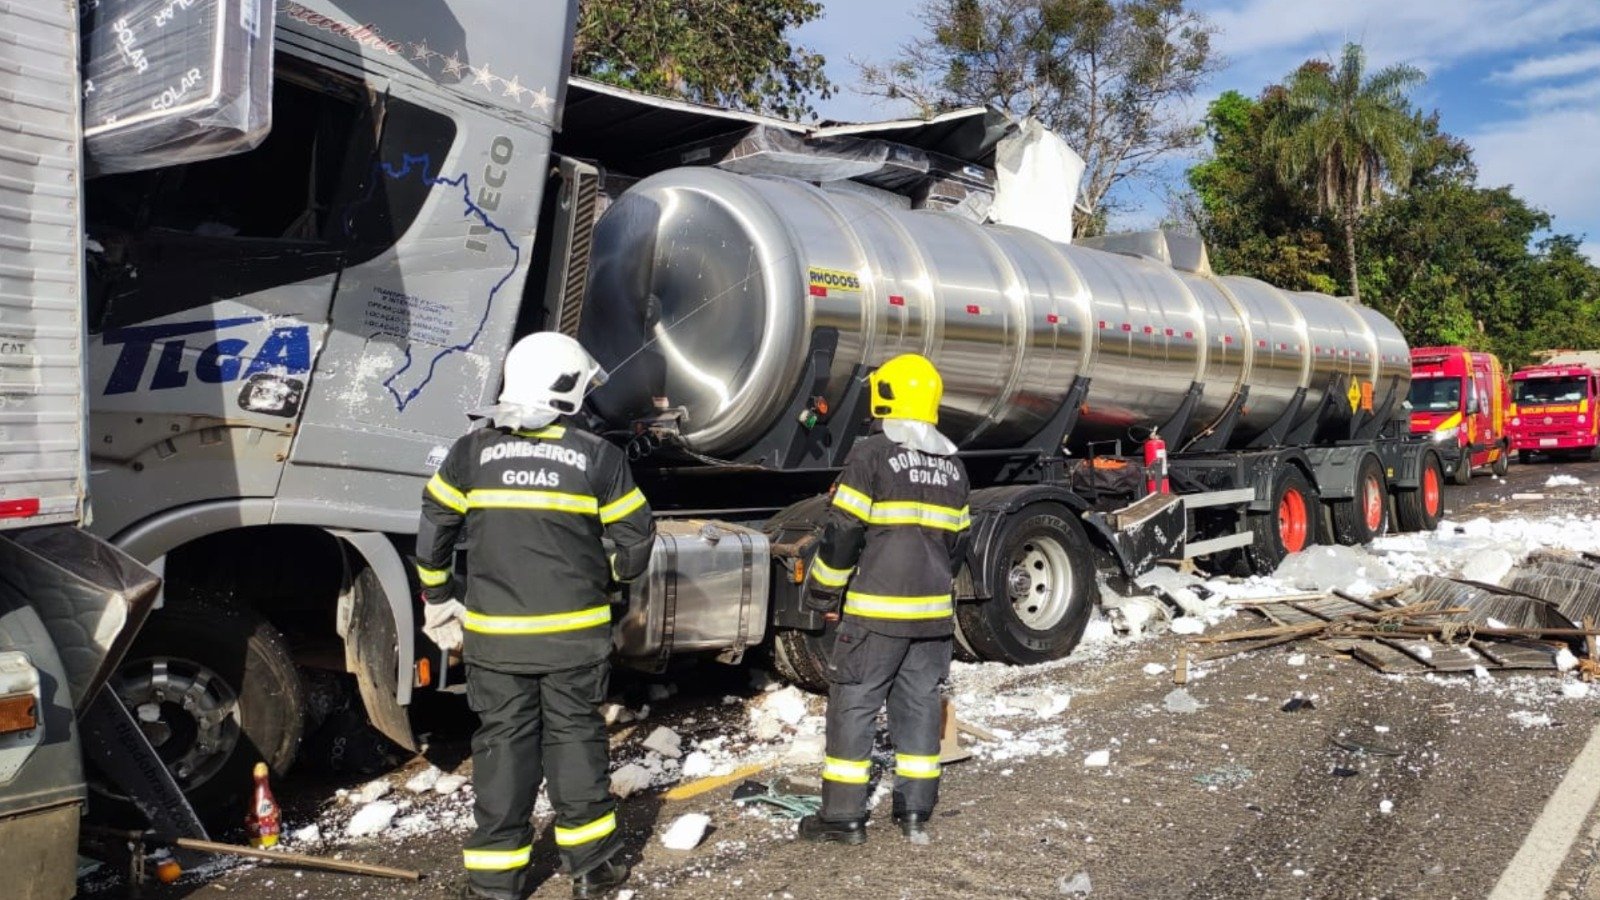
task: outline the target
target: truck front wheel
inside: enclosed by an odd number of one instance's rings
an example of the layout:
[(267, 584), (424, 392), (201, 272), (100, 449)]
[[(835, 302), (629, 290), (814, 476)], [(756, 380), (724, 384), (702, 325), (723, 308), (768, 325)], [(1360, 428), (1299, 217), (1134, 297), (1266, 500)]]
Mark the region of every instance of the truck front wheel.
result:
[(1450, 478), (1451, 482), (1458, 486), (1465, 486), (1470, 484), (1472, 475), (1472, 456), (1470, 448), (1463, 447), (1459, 461)]
[(1063, 506), (1039, 502), (1008, 516), (995, 545), (997, 555), (991, 565), (990, 597), (987, 601), (957, 604), (956, 616), (963, 639), (981, 659), (1023, 665), (1067, 657), (1079, 641), (1091, 615), (1095, 595), (1094, 578), (1095, 556), (1082, 525)]
[(1510, 453), (1509, 444), (1502, 443), (1499, 448), (1496, 458), (1492, 465), (1492, 473), (1498, 477), (1503, 477), (1507, 475), (1509, 471), (1509, 455)]
[[(128, 708), (198, 814), (209, 824), (237, 824), (245, 813), (252, 784), (251, 769), (257, 761), (265, 761), (276, 775), (284, 774), (293, 762), (302, 737), (305, 695), (300, 676), (278, 631), (255, 613), (227, 605), (169, 603), (151, 616), (108, 685)], [(97, 777), (99, 791), (117, 807), (127, 802)]]

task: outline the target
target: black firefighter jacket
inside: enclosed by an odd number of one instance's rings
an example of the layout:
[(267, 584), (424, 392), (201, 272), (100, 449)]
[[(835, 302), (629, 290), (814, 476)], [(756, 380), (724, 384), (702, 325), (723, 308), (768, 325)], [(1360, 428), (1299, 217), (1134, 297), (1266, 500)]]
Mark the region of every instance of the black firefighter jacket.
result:
[[(535, 674), (569, 669), (606, 659), (611, 649), (611, 612), (606, 592), (609, 580), (630, 581), (646, 571), (654, 538), (652, 512), (633, 480), (622, 451), (567, 419), (542, 429), (516, 432), (497, 428), (476, 429), (457, 440), (424, 491), (416, 560), (425, 602), (442, 602), (454, 596), (465, 604), (464, 656), (467, 663), (503, 672)], [(451, 567), (458, 541), (468, 554), (465, 592), (459, 590)], [(609, 538), (616, 548), (609, 560), (601, 539)]]
[(900, 447), (879, 431), (853, 447), (835, 487), (819, 550), (809, 569), (808, 603), (821, 610), (835, 609), (843, 593), (843, 616), (876, 633), (905, 638), (943, 637), (953, 633), (952, 573), (961, 557), (970, 520), (967, 473), (959, 460)]

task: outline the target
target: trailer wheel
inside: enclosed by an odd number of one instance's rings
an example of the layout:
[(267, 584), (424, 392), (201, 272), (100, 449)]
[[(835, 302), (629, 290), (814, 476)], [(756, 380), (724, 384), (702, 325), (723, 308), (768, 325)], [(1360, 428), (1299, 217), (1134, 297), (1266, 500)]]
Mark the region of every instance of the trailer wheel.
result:
[[(251, 611), (223, 604), (169, 604), (150, 617), (108, 685), (137, 718), (146, 736), (198, 814), (207, 824), (235, 825), (246, 810), (254, 763), (265, 761), (274, 773), (282, 776), (293, 763), (302, 737), (306, 699), (300, 676), (277, 629)], [(129, 804), (97, 776), (96, 789), (116, 810)]]
[(1248, 522), (1255, 539), (1242, 551), (1247, 571), (1262, 575), (1270, 574), (1289, 555), (1303, 550), (1317, 542), (1319, 518), (1321, 514), (1317, 493), (1302, 470), (1292, 464), (1281, 467), (1274, 484), (1272, 512), (1251, 514)]
[(1424, 455), (1418, 487), (1414, 490), (1402, 491), (1396, 495), (1396, 512), (1399, 529), (1403, 531), (1430, 531), (1436, 528), (1444, 515), (1442, 465), (1436, 455), (1430, 452)]
[(1506, 476), (1509, 470), (1509, 457), (1510, 451), (1508, 445), (1502, 443), (1499, 448), (1499, 452), (1494, 462), (1493, 462), (1491, 471), (1495, 476), (1500, 477)]
[(1458, 486), (1465, 486), (1470, 484), (1472, 472), (1471, 449), (1464, 446), (1461, 451), (1461, 456), (1457, 465), (1451, 474), (1450, 479), (1452, 483)]
[(1081, 524), (1064, 507), (1049, 503), (1036, 503), (1006, 517), (1001, 535), (994, 543), (997, 555), (991, 566), (990, 599), (956, 605), (957, 625), (966, 642), (981, 659), (1023, 665), (1063, 658), (1073, 650), (1086, 628), (1095, 599), (1094, 551)]
[(1375, 456), (1366, 456), (1357, 470), (1355, 496), (1349, 500), (1335, 501), (1332, 505), (1335, 535), (1339, 543), (1347, 545), (1363, 545), (1385, 532), (1389, 523), (1388, 519), (1387, 486), (1382, 464)]

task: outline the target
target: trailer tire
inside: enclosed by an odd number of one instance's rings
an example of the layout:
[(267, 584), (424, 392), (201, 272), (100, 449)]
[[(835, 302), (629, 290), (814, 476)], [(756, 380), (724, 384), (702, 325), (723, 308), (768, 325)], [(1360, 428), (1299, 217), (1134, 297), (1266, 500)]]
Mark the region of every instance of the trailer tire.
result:
[(1280, 469), (1273, 486), (1271, 512), (1250, 514), (1248, 524), (1255, 538), (1242, 552), (1245, 569), (1253, 574), (1266, 575), (1274, 571), (1287, 556), (1318, 543), (1320, 534), (1318, 523), (1322, 513), (1317, 492), (1304, 472), (1295, 465), (1284, 465)]
[(1054, 503), (1035, 503), (1005, 517), (1001, 532), (992, 545), (997, 556), (992, 565), (989, 600), (961, 603), (956, 606), (957, 625), (967, 645), (983, 660), (1025, 665), (1063, 658), (1075, 648), (1087, 625), (1095, 602), (1095, 553), (1083, 527), (1066, 508)]
[(1424, 454), (1417, 489), (1399, 492), (1396, 497), (1396, 517), (1399, 530), (1410, 532), (1434, 530), (1442, 519), (1444, 514), (1442, 465), (1436, 455), (1430, 452)]
[[(284, 775), (294, 762), (303, 733), (306, 696), (300, 675), (278, 630), (254, 612), (223, 603), (169, 603), (150, 617), (108, 684), (136, 716), (153, 702), (160, 718), (144, 724), (147, 735), (203, 822), (224, 827), (238, 823), (247, 807), (253, 765), (264, 760), (275, 775)], [(113, 815), (131, 807), (125, 799), (103, 788), (104, 779), (94, 778)], [(201, 737), (219, 744), (207, 751)]]
[(1498, 477), (1503, 477), (1507, 475), (1509, 471), (1509, 456), (1510, 452), (1509, 445), (1502, 443), (1499, 448), (1499, 452), (1493, 464), (1491, 470), (1494, 475)]
[(1381, 462), (1374, 456), (1366, 456), (1359, 465), (1355, 484), (1355, 496), (1351, 499), (1332, 502), (1332, 507), (1335, 535), (1339, 543), (1350, 546), (1363, 545), (1386, 532), (1389, 524), (1387, 483)]

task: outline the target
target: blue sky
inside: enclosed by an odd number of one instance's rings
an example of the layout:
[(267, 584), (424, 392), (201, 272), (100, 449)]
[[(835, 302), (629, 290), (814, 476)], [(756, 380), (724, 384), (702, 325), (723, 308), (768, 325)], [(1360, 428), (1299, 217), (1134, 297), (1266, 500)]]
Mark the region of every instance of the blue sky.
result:
[[(1253, 95), (1309, 57), (1332, 57), (1347, 39), (1365, 44), (1374, 67), (1404, 61), (1426, 71), (1430, 82), (1413, 97), (1423, 108), (1439, 110), (1445, 129), (1473, 144), (1484, 185), (1511, 184), (1519, 195), (1556, 216), (1555, 230), (1585, 235), (1590, 257), (1600, 263), (1600, 0), (1191, 0), (1190, 7), (1207, 15), (1220, 29), (1216, 45), (1229, 63), (1205, 92), (1202, 102), (1229, 88)], [(892, 58), (900, 45), (923, 31), (916, 15), (924, 0), (824, 0), (824, 17), (799, 31), (797, 41), (827, 55), (829, 75), (845, 89), (818, 107), (825, 117), (864, 120), (902, 114), (907, 110), (852, 92), (857, 75), (850, 59), (879, 62)], [(1150, 225), (1164, 210), (1161, 184), (1132, 187), (1123, 199), (1131, 209), (1116, 225), (1129, 228)]]

